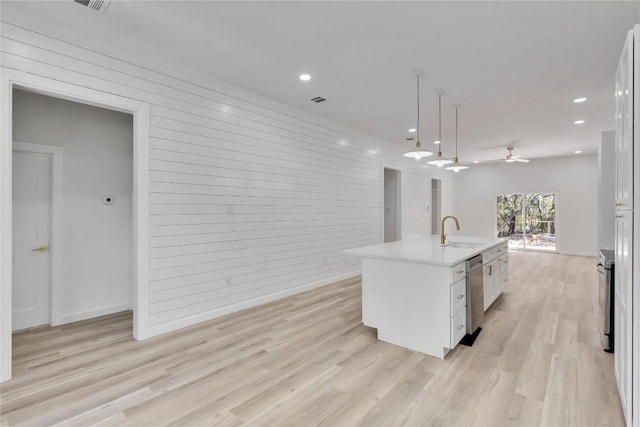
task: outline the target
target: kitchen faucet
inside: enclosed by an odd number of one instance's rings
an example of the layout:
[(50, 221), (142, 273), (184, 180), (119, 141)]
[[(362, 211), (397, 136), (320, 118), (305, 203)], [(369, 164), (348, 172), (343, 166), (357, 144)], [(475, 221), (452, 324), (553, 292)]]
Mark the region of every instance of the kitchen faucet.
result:
[(444, 245), (446, 240), (447, 234), (446, 236), (445, 229), (445, 220), (449, 218), (453, 219), (455, 222), (457, 231), (458, 230), (460, 230), (460, 227), (458, 219), (454, 216), (446, 216), (442, 219), (441, 230), (441, 245)]

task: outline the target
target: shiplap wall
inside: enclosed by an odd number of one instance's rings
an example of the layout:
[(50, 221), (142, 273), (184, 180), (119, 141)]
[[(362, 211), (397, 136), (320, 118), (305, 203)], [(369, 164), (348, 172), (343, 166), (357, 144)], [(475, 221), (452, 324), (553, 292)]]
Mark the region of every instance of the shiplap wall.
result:
[(453, 174), (401, 157), (403, 146), (382, 141), (199, 74), (175, 75), (146, 63), (144, 58), (125, 60), (126, 52), (119, 59), (53, 36), (9, 7), (3, 13), (1, 66), (150, 103), (150, 322), (152, 335), (211, 318), (252, 302), (260, 302), (359, 273), (360, 260), (340, 254), (339, 250), (381, 242), (383, 166), (402, 170), (402, 214), (403, 236), (429, 233), (430, 176), (443, 179), (443, 213), (452, 213), (455, 201)]

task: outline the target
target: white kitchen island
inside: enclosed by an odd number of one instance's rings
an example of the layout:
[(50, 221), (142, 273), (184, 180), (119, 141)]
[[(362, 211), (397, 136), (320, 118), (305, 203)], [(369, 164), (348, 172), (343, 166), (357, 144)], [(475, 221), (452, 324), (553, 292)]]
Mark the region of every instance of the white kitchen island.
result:
[(378, 339), (437, 357), (442, 358), (459, 343), (466, 333), (466, 261), (479, 254), (483, 255), (484, 291), (484, 310), (500, 295), (507, 280), (507, 242), (503, 239), (489, 239), (472, 236), (459, 236), (442, 246), (439, 234), (345, 250), (343, 253), (362, 257), (362, 316), (364, 324), (377, 329)]

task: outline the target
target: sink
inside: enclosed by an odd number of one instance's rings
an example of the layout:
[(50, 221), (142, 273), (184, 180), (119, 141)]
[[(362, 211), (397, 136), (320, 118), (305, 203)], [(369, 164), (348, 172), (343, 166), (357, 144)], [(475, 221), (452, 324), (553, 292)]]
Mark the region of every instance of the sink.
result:
[(478, 247), (482, 245), (482, 243), (472, 242), (456, 241), (454, 242), (448, 242), (443, 245), (444, 247), (463, 248), (468, 248), (470, 249)]

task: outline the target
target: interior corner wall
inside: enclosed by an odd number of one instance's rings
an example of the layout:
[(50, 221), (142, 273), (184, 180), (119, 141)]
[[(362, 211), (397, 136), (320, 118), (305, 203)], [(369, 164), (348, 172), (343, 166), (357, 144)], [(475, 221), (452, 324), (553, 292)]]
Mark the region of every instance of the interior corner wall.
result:
[(500, 163), (476, 165), (458, 175), (456, 197), (462, 234), (475, 234), (494, 238), (496, 234), (496, 198), (498, 194), (533, 192), (558, 192), (556, 220), (557, 224), (557, 249), (559, 253), (578, 255), (596, 256), (597, 250), (598, 159), (596, 155), (582, 155), (576, 156), (533, 160), (529, 163)]
[[(63, 160), (64, 248), (53, 248), (64, 252), (63, 279), (60, 283), (61, 322), (66, 323), (130, 309), (131, 236), (132, 222), (131, 212), (133, 147), (133, 128), (131, 115), (14, 89), (13, 100), (13, 140), (63, 147)], [(105, 205), (102, 198), (107, 195), (112, 196), (113, 204)]]
[(85, 48), (77, 44), (83, 35), (50, 34), (55, 28), (9, 3), (3, 5), (2, 67), (127, 98), (150, 105), (149, 257), (149, 323), (152, 336), (204, 321), (251, 306), (359, 274), (360, 259), (342, 254), (340, 250), (382, 242), (382, 209), (383, 165), (402, 172), (402, 237), (429, 233), (430, 175), (443, 180), (443, 208), (452, 207), (455, 200), (455, 174), (401, 156), (410, 147), (386, 142), (193, 71), (173, 69), (171, 64), (153, 64), (143, 57), (123, 54), (123, 59), (100, 53), (99, 47)]

